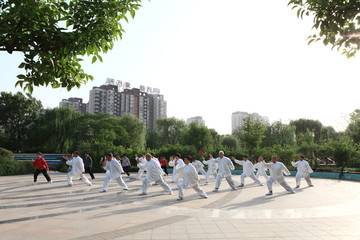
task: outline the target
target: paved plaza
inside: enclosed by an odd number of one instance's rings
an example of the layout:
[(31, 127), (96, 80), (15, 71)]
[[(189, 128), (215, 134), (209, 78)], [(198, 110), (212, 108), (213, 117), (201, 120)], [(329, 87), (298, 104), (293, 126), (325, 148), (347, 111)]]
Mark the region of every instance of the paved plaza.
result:
[[(360, 239), (360, 182), (355, 182), (313, 178), (314, 188), (307, 187), (303, 179), (301, 188), (296, 189), (296, 194), (289, 194), (279, 185), (274, 185), (274, 196), (265, 196), (268, 187), (255, 185), (250, 178), (246, 178), (245, 187), (235, 191), (231, 190), (226, 181), (222, 182), (219, 192), (213, 194), (214, 182), (204, 186), (204, 177), (200, 175), (201, 185), (208, 194), (208, 199), (202, 199), (191, 189), (186, 189), (184, 201), (177, 201), (176, 184), (170, 183), (171, 177), (164, 177), (174, 191), (173, 195), (166, 194), (160, 186), (151, 186), (147, 196), (139, 196), (141, 183), (133, 178), (123, 177), (130, 190), (125, 192), (118, 186), (116, 181), (111, 182), (108, 192), (99, 193), (103, 183), (104, 174), (97, 174), (92, 186), (88, 186), (82, 181), (75, 179), (73, 187), (66, 187), (66, 173), (49, 172), (54, 182), (48, 185), (43, 176), (39, 174), (37, 185), (32, 185), (33, 175), (0, 177), (0, 240), (51, 239), (89, 239), (93, 240), (148, 239), (287, 239)], [(295, 187), (295, 177), (285, 177), (291, 187)], [(240, 175), (233, 175), (234, 180), (239, 184)]]

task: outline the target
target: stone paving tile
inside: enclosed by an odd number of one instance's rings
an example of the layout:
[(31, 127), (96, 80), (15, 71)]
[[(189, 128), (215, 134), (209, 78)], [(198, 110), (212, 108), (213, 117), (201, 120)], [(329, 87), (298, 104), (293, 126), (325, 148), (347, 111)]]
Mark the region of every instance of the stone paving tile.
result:
[[(143, 197), (138, 195), (140, 182), (124, 178), (131, 190), (127, 192), (121, 191), (115, 182), (111, 183), (109, 191), (105, 193), (98, 193), (103, 183), (104, 174), (98, 174), (91, 188), (76, 180), (72, 188), (66, 187), (66, 175), (62, 173), (51, 173), (54, 184), (41, 183), (35, 186), (31, 185), (32, 175), (0, 177), (0, 239), (11, 240), (49, 239), (53, 240), (74, 239), (110, 240), (131, 239), (258, 239), (337, 239), (360, 239), (360, 205), (360, 190), (358, 182), (340, 181), (313, 178), (316, 188), (303, 187), (294, 195), (289, 195), (278, 185), (274, 186), (274, 196), (265, 198), (266, 187), (259, 187), (249, 182), (243, 189), (235, 191), (230, 190), (226, 182), (223, 182), (218, 193), (212, 193), (213, 183), (203, 187), (209, 194), (208, 200), (200, 199), (190, 188), (185, 194), (185, 200), (180, 202), (176, 201), (177, 193), (170, 195), (165, 194), (159, 186), (152, 186), (149, 190), (149, 195)], [(48, 230), (45, 235), (32, 226), (40, 226)], [(292, 187), (296, 181), (292, 176), (285, 178)], [(169, 184), (175, 189), (175, 184)]]

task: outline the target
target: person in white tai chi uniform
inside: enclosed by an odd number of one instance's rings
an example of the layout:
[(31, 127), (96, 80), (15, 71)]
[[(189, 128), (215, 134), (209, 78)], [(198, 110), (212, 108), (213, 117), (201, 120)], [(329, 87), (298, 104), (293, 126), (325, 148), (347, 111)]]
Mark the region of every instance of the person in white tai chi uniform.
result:
[(271, 163), (269, 163), (263, 162), (264, 167), (267, 167), (270, 171), (270, 177), (267, 181), (267, 184), (269, 192), (265, 195), (272, 195), (273, 193), (272, 185), (275, 181), (276, 182), (278, 183), (290, 193), (296, 194), (295, 193), (295, 192), (286, 182), (284, 178), (283, 173), (287, 175), (291, 175), (289, 171), (283, 163), (277, 161), (277, 157), (273, 156), (271, 159)]
[(308, 162), (305, 159), (304, 161), (304, 156), (300, 155), (299, 157), (299, 161), (295, 162), (295, 160), (293, 157), (292, 162), (291, 161), (292, 166), (297, 167), (296, 182), (296, 188), (299, 188), (300, 186), (301, 178), (303, 178), (307, 181), (308, 185), (308, 186), (312, 187), (314, 186), (311, 181), (310, 178), (310, 173), (314, 172), (313, 171), (310, 166)]
[(206, 177), (206, 173), (204, 169), (204, 164), (198, 160), (194, 160), (194, 158), (191, 163), (195, 168), (198, 174), (199, 172), (203, 175), (205, 176), (203, 177)]
[(185, 164), (177, 170), (182, 179), (183, 180), (180, 180), (178, 184), (179, 198), (176, 200), (183, 200), (184, 194), (184, 189), (187, 187), (191, 187), (198, 193), (200, 197), (205, 198), (207, 198), (207, 195), (202, 188), (200, 188), (198, 183), (199, 181), (199, 176), (197, 171), (193, 165), (191, 164), (192, 160), (193, 160), (191, 156), (185, 156), (184, 161)]
[(254, 168), (257, 169), (256, 175), (255, 176), (259, 179), (260, 176), (264, 176), (265, 180), (268, 180), (269, 177), (266, 172), (267, 168), (265, 168), (263, 164), (264, 160), (262, 156), (261, 156), (257, 159), (257, 163), (255, 165), (254, 163)]
[(83, 160), (80, 156), (79, 152), (75, 151), (76, 152), (73, 152), (71, 160), (69, 160), (65, 163), (70, 166), (71, 166), (71, 171), (68, 172), (67, 177), (68, 186), (73, 186), (73, 182), (72, 180), (74, 175), (80, 175), (80, 178), (89, 186), (93, 185), (92, 184), (86, 177), (84, 174), (85, 170)]
[(233, 157), (232, 158), (233, 161), (238, 164), (243, 166), (243, 172), (240, 177), (241, 179), (241, 185), (240, 183), (239, 187), (244, 187), (244, 181), (246, 177), (249, 177), (253, 179), (258, 185), (263, 186), (263, 185), (255, 175), (254, 172), (255, 170), (253, 165), (251, 161), (249, 161), (248, 156), (244, 155), (242, 158), (244, 159), (242, 161), (238, 160)]
[(147, 153), (146, 156), (147, 163), (146, 164), (142, 164), (139, 160), (137, 160), (138, 166), (146, 170), (147, 174), (142, 183), (141, 191), (140, 195), (147, 195), (147, 192), (151, 182), (155, 182), (155, 184), (161, 185), (161, 186), (164, 190), (170, 194), (173, 194), (172, 190), (169, 186), (164, 180), (162, 176), (166, 175), (165, 174), (162, 169), (158, 161), (152, 157), (150, 153)]
[(216, 179), (215, 188), (213, 191), (213, 192), (217, 192), (221, 183), (223, 177), (224, 178), (225, 178), (232, 189), (235, 190), (237, 189), (232, 179), (231, 170), (235, 170), (234, 166), (232, 162), (229, 158), (224, 156), (224, 152), (223, 151), (219, 151), (219, 157), (214, 161), (218, 163), (218, 166), (219, 168)]
[(175, 182), (177, 184), (179, 182), (180, 178), (179, 174), (177, 173), (177, 169), (183, 166), (184, 165), (184, 161), (181, 159), (181, 155), (180, 153), (176, 153), (174, 156), (176, 157), (171, 161), (169, 162), (169, 166), (173, 167), (172, 180), (172, 182)]
[(204, 165), (208, 165), (208, 169), (206, 173), (206, 177), (205, 184), (206, 186), (209, 182), (210, 175), (211, 175), (216, 179), (217, 172), (218, 168), (218, 164), (213, 157), (212, 154), (209, 154), (209, 160), (205, 160), (204, 156), (203, 159), (202, 157)]
[[(139, 159), (138, 157), (135, 153), (135, 158), (137, 162), (139, 160), (140, 163), (145, 164), (146, 164), (147, 160), (146, 162), (146, 153), (142, 153), (142, 155)], [(139, 168), (136, 178), (137, 179), (140, 181), (141, 181), (141, 178), (144, 173), (145, 170), (139, 167), (139, 165), (137, 165)]]
[(120, 174), (124, 172), (122, 167), (118, 160), (114, 157), (112, 153), (108, 153), (105, 158), (106, 158), (106, 161), (102, 164), (104, 164), (104, 168), (106, 171), (103, 187), (100, 191), (101, 192), (106, 192), (112, 179), (115, 179), (119, 185), (124, 189), (122, 190), (129, 190), (127, 186), (121, 176), (122, 175)]

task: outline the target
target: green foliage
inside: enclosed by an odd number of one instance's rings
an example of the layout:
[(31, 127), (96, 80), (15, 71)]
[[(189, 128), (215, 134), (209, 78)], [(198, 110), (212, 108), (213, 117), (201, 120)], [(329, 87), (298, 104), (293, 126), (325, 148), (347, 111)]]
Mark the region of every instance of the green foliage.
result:
[(235, 134), (239, 137), (241, 146), (246, 148), (247, 150), (248, 148), (248, 153), (249, 157), (253, 157), (254, 152), (260, 145), (262, 141), (262, 140), (265, 136), (264, 134), (266, 126), (261, 122), (253, 119), (254, 118), (248, 117), (244, 119), (242, 127), (236, 131), (235, 130)]
[(22, 150), (24, 144), (27, 140), (28, 133), (32, 127), (33, 124), (39, 116), (42, 106), (41, 102), (33, 98), (29, 93), (25, 96), (19, 92), (13, 95), (12, 93), (0, 92), (0, 127), (3, 133), (2, 142), (0, 142), (0, 146), (4, 147), (11, 150), (15, 152)]
[(63, 87), (69, 90), (75, 87), (79, 87), (94, 77), (85, 73), (80, 63), (82, 55), (92, 56), (92, 62), (103, 60), (99, 53), (105, 53), (112, 49), (115, 41), (122, 37), (124, 30), (120, 21), (128, 21), (128, 13), (131, 17), (135, 17), (135, 11), (139, 9), (141, 0), (109, 0), (105, 1), (91, 0), (86, 1), (78, 0), (11, 0), (7, 1), (0, 1), (0, 51), (6, 51), (11, 54), (15, 51), (23, 52), (24, 61), (18, 66), (26, 72), (17, 76), (19, 80), (16, 84), (26, 89), (31, 93), (34, 86), (46, 86), (50, 85), (54, 88)]
[(197, 123), (190, 123), (183, 132), (182, 144), (186, 145), (190, 145), (195, 147), (198, 151), (201, 150), (208, 149), (212, 148), (214, 144), (214, 140), (212, 137), (210, 130), (205, 126), (198, 125)]
[(17, 175), (27, 174), (35, 172), (34, 171), (34, 167), (30, 161), (18, 161), (13, 158), (4, 157), (0, 156), (0, 176)]
[(156, 124), (157, 128), (156, 131), (158, 135), (159, 145), (159, 146), (163, 146), (169, 144), (173, 145), (181, 143), (182, 134), (185, 129), (186, 129), (186, 125), (184, 121), (183, 120), (179, 120), (175, 118), (159, 118), (161, 119), (157, 119)]
[(4, 148), (1, 148), (0, 146), (0, 158), (3, 159), (13, 159), (14, 157), (13, 152)]
[(237, 145), (238, 145), (237, 139), (233, 136), (229, 135), (230, 136), (225, 136), (222, 141), (222, 145), (228, 148), (228, 149), (235, 150), (237, 149)]
[(275, 145), (271, 147), (260, 148), (256, 150), (256, 156), (263, 156), (266, 161), (270, 161), (271, 157), (273, 156), (277, 156), (279, 160), (289, 167), (291, 166), (291, 158), (297, 155), (297, 150), (296, 146), (289, 146)]
[(295, 127), (295, 133), (298, 141), (299, 136), (302, 134), (310, 132), (313, 136), (314, 138), (314, 142), (318, 144), (319, 143), (321, 142), (321, 135), (323, 126), (320, 121), (316, 120), (306, 119), (297, 119), (299, 120), (294, 120), (290, 122), (290, 125)]
[(356, 109), (355, 111), (350, 114), (350, 122), (345, 132), (355, 143), (360, 143), (360, 109)]
[(324, 45), (330, 45), (334, 48), (336, 48), (348, 57), (353, 57), (360, 48), (360, 18), (359, 14), (360, 10), (360, 0), (339, 0), (335, 1), (321, 0), (289, 0), (289, 4), (292, 8), (297, 10), (297, 16), (302, 19), (304, 15), (308, 16), (311, 15), (314, 19), (314, 23), (313, 28), (320, 31), (316, 34), (309, 36), (309, 43), (316, 41), (322, 41)]
[(282, 121), (277, 121), (268, 126), (266, 126), (265, 135), (265, 136), (262, 142), (262, 146), (266, 146), (265, 147), (269, 146), (278, 145), (284, 146), (291, 145), (289, 146), (295, 145), (296, 141), (295, 140), (295, 126), (284, 124), (280, 122)]

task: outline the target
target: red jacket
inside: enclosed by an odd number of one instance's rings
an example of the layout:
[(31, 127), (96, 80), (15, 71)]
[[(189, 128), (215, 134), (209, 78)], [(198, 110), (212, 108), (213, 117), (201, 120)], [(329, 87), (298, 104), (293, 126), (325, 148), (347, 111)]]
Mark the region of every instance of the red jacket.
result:
[(36, 161), (32, 162), (32, 164), (36, 166), (36, 168), (40, 170), (46, 168), (48, 168), (48, 166), (45, 159), (41, 157), (34, 160)]

